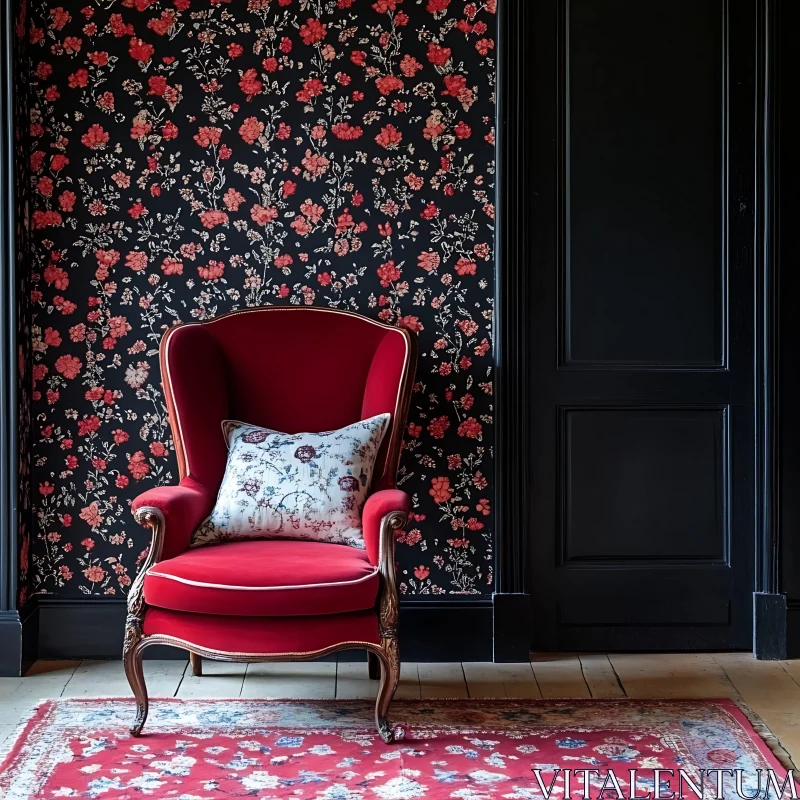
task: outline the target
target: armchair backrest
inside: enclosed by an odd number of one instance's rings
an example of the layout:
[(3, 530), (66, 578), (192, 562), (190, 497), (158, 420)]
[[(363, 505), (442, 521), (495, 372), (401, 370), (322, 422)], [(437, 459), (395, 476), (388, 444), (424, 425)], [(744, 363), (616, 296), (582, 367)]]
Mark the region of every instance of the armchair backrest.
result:
[(269, 306), (231, 312), (203, 322), (181, 324), (170, 329), (162, 339), (160, 353), (162, 377), (181, 479), (189, 475), (209, 489), (218, 489), (228, 457), (220, 425), (223, 419), (233, 419), (287, 433), (333, 430), (380, 413), (391, 413), (391, 426), (383, 442), (374, 473), (373, 489), (394, 486), (416, 363), (416, 338), (408, 330), (391, 326), (346, 311), (300, 306)]

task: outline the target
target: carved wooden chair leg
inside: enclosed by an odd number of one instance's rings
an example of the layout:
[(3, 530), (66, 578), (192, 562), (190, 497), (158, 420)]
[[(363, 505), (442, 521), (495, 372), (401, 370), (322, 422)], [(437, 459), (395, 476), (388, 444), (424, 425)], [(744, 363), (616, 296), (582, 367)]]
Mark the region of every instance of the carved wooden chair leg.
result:
[(202, 660), (201, 656), (196, 653), (190, 651), (190, 662), (192, 670), (192, 674), (197, 677), (202, 676), (203, 672), (202, 667)]
[(377, 656), (380, 662), (381, 672), (380, 682), (375, 709), (375, 720), (378, 731), (383, 741), (388, 744), (395, 740), (395, 734), (388, 719), (388, 710), (397, 688), (400, 675), (400, 662), (398, 642), (397, 638), (386, 638), (382, 639), (381, 651)]
[(149, 703), (143, 668), (141, 638), (133, 636), (133, 642), (128, 646), (128, 638), (126, 634), (126, 646), (123, 652), (123, 660), (125, 672), (136, 701), (136, 715), (134, 723), (129, 732), (134, 736), (139, 736), (147, 718), (149, 709)]
[(377, 680), (381, 678), (381, 668), (378, 656), (367, 650), (368, 666), (368, 674), (370, 679)]

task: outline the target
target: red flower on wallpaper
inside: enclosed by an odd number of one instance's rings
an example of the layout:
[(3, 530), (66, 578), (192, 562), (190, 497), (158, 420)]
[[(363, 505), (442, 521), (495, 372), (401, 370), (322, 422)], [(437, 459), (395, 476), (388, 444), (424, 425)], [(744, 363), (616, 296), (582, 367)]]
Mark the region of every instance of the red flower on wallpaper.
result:
[(379, 134), (375, 137), (375, 141), (384, 148), (391, 150), (397, 148), (403, 137), (401, 132), (392, 124), (389, 124), (382, 128)]
[(128, 464), (128, 470), (133, 478), (136, 480), (140, 480), (146, 476), (150, 470), (150, 466), (143, 451), (136, 451), (130, 458)]
[(482, 425), (475, 419), (470, 417), (461, 422), (458, 428), (458, 435), (463, 437), (472, 438), (477, 438), (481, 436), (482, 432)]
[(431, 480), (431, 487), (429, 493), (436, 503), (447, 503), (453, 495), (453, 491), (450, 485), (450, 479), (447, 477), (436, 477)]
[(150, 61), (155, 51), (153, 46), (136, 37), (132, 37), (129, 43), (129, 53), (132, 58), (140, 63)]
[(444, 415), (431, 420), (427, 427), (428, 431), (434, 439), (442, 439), (450, 426), (450, 420), (448, 416)]
[(445, 89), (443, 93), (457, 98), (466, 89), (466, 76), (459, 74), (454, 74), (452, 75), (446, 75), (444, 78)]
[(275, 220), (278, 216), (278, 210), (274, 207), (264, 207), (258, 204), (251, 207), (250, 214), (254, 222), (259, 225), (266, 225)]
[(402, 274), (400, 269), (395, 265), (394, 261), (391, 260), (381, 265), (377, 270), (377, 273), (380, 281), (380, 285), (386, 287), (390, 286), (392, 282), (399, 280)]
[(325, 86), (318, 78), (311, 78), (303, 83), (302, 87), (296, 94), (296, 99), (305, 103), (309, 103), (313, 97), (319, 96), (324, 92)]
[(438, 67), (444, 67), (450, 59), (452, 52), (450, 48), (440, 46), (440, 45), (434, 42), (430, 42), (428, 46), (427, 57), (430, 63)]
[(427, 271), (432, 271), (438, 268), (438, 267), (441, 262), (441, 258), (438, 253), (431, 251), (426, 251), (418, 255), (418, 266)]
[(314, 153), (310, 150), (306, 150), (305, 157), (300, 161), (309, 177), (313, 179), (324, 174), (329, 169), (330, 161), (327, 157), (320, 154)]
[(402, 0), (375, 0), (372, 6), (373, 9), (379, 13), (390, 13), (396, 11), (397, 7), (402, 3)]
[(59, 195), (58, 200), (61, 211), (66, 212), (72, 212), (74, 209), (74, 205), (77, 199), (77, 197), (75, 193), (69, 190), (66, 190)]
[(125, 259), (125, 265), (135, 271), (141, 271), (147, 268), (149, 259), (145, 252), (136, 250), (138, 251), (132, 251), (128, 253)]
[(244, 72), (239, 82), (239, 88), (245, 93), (248, 103), (257, 95), (261, 93), (263, 89), (263, 85), (262, 81), (258, 79), (256, 70), (251, 68)]
[(148, 80), (148, 94), (163, 97), (167, 91), (168, 85), (166, 78), (163, 76), (151, 76)]
[(241, 193), (232, 188), (227, 190), (223, 197), (223, 201), (227, 209), (233, 212), (238, 211), (239, 207), (245, 201), (245, 197)]
[(193, 139), (199, 146), (206, 148), (219, 144), (222, 132), (221, 128), (209, 126), (202, 126), (194, 136)]
[(407, 54), (403, 56), (400, 62), (400, 69), (404, 76), (412, 79), (416, 74), (416, 73), (423, 69), (423, 65), (414, 57)]
[(305, 23), (300, 26), (299, 32), (304, 44), (308, 45), (320, 42), (327, 36), (327, 26), (318, 19), (314, 18), (310, 18)]
[(54, 172), (58, 173), (63, 169), (70, 163), (69, 159), (65, 155), (57, 154), (52, 157), (50, 164), (50, 169)]
[(162, 272), (166, 275), (178, 275), (183, 274), (183, 265), (181, 261), (174, 258), (168, 257), (163, 260), (161, 267)]
[(254, 144), (264, 131), (265, 127), (264, 123), (255, 117), (250, 116), (244, 120), (238, 130), (239, 134), (246, 143), (250, 145)]
[(352, 141), (360, 138), (363, 134), (363, 129), (359, 126), (354, 126), (347, 122), (335, 123), (331, 128), (331, 132), (338, 138), (347, 141)]
[(387, 75), (376, 78), (375, 83), (376, 87), (382, 95), (387, 95), (395, 91), (398, 91), (402, 89), (404, 85), (402, 80), (393, 75)]
[(50, 263), (44, 270), (44, 279), (47, 284), (52, 284), (56, 290), (65, 291), (69, 285), (69, 279), (65, 270)]
[(460, 257), (454, 266), (455, 271), (459, 275), (475, 275), (477, 270), (477, 266), (474, 261), (464, 257)]
[(71, 380), (77, 377), (82, 366), (82, 362), (77, 357), (69, 355), (61, 355), (55, 362), (56, 371), (66, 379)]
[(205, 228), (212, 229), (228, 222), (228, 215), (224, 212), (210, 209), (204, 211), (199, 214), (200, 221)]
[(423, 565), (414, 568), (414, 574), (417, 579), (422, 580), (426, 579), (430, 574), (430, 569)]
[(217, 280), (223, 276), (225, 269), (225, 265), (221, 262), (212, 260), (205, 266), (198, 266), (197, 271), (201, 279), (208, 281), (213, 281)]

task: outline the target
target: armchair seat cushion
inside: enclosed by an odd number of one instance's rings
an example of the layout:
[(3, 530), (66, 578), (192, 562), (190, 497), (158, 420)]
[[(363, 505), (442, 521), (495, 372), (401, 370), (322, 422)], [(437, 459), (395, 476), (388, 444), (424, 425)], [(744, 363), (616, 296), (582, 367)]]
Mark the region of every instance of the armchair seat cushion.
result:
[(294, 616), (338, 614), (373, 609), (380, 585), (378, 571), (369, 561), (365, 551), (343, 545), (304, 541), (264, 540), (219, 544), (189, 550), (176, 557), (157, 563), (148, 570), (144, 582), (144, 598), (151, 607), (202, 614), (250, 616)]

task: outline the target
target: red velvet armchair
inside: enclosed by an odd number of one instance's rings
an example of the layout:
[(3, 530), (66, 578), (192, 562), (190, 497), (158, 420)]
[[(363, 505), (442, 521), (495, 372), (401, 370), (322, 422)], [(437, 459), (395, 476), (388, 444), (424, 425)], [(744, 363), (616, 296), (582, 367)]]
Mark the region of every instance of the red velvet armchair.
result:
[[(137, 497), (133, 504), (134, 518), (153, 533), (148, 554), (129, 593), (123, 655), (125, 670), (138, 706), (132, 734), (140, 734), (148, 713), (148, 697), (143, 675), (142, 653), (149, 645), (164, 644), (188, 649), (195, 674), (201, 674), (201, 657), (242, 662), (309, 660), (344, 649), (366, 649), (372, 678), (381, 675), (374, 719), (384, 742), (393, 739), (386, 713), (399, 681), (398, 608), (394, 558), (394, 536), (406, 524), (411, 498), (394, 486), (416, 363), (416, 340), (409, 332), (344, 311), (307, 307), (265, 307), (232, 312), (209, 321), (175, 326), (163, 338), (160, 350), (162, 379), (178, 461), (180, 484), (154, 488)], [(328, 431), (387, 411), (391, 426), (382, 443), (362, 517), (365, 550), (335, 544), (290, 540), (241, 541), (188, 549), (192, 534), (213, 508), (228, 457), (220, 421), (234, 419), (288, 433)]]

